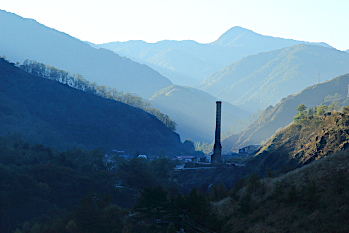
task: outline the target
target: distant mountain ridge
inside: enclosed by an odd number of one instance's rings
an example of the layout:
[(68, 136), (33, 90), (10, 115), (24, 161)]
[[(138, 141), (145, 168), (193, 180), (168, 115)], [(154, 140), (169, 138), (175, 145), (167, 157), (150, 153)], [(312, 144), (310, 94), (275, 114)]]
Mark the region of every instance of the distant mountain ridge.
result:
[[(245, 146), (255, 144), (261, 144), (261, 142), (266, 140), (272, 136), (276, 131), (285, 127), (290, 124), (297, 113), (297, 108), (300, 104), (304, 104), (306, 107), (311, 108), (324, 104), (330, 104), (331, 102), (324, 102), (327, 96), (335, 96), (337, 93), (341, 98), (345, 98), (342, 101), (344, 105), (349, 104), (347, 96), (349, 81), (349, 73), (338, 77), (326, 82), (311, 86), (296, 94), (290, 95), (286, 98), (282, 99), (278, 104), (273, 107), (271, 106), (262, 113), (259, 118), (239, 134), (236, 134), (226, 138), (222, 142), (222, 146), (227, 151), (231, 150), (235, 151)], [(335, 99), (331, 101), (339, 101)]]
[(148, 65), (170, 79), (174, 84), (181, 85), (187, 85), (195, 87), (208, 76), (212, 73), (217, 71), (240, 59), (249, 55), (287, 47), (298, 44), (313, 44), (331, 47), (324, 43), (313, 43), (260, 35), (250, 30), (240, 27), (233, 27), (212, 43), (204, 44), (189, 40), (179, 41), (173, 41), (167, 40), (154, 43), (149, 43), (142, 41), (112, 42), (103, 44), (94, 45), (99, 48), (105, 48), (116, 52), (119, 54)]
[[(182, 140), (189, 139), (195, 142), (196, 141), (210, 143), (214, 141), (216, 105), (216, 98), (207, 93), (194, 88), (175, 85), (172, 85), (154, 94), (154, 95), (150, 100), (151, 104), (166, 114), (177, 123), (176, 132), (180, 134)], [(243, 120), (248, 118), (250, 114), (226, 102), (223, 102), (222, 107), (222, 135), (226, 131), (231, 131), (234, 125), (237, 131), (239, 120)]]
[(54, 149), (62, 150), (70, 148), (93, 149), (99, 148), (109, 151), (113, 149), (125, 151), (131, 155), (138, 153), (154, 155), (165, 155), (172, 156), (180, 153), (182, 146), (179, 135), (170, 130), (155, 117), (141, 110), (114, 100), (110, 100), (69, 87), (58, 82), (31, 75), (0, 58), (0, 129), (1, 135), (19, 133), (30, 143), (38, 143), (50, 146)]
[(223, 47), (244, 47), (252, 52), (256, 53), (268, 51), (273, 50), (276, 48), (282, 48), (287, 47), (298, 44), (310, 44), (322, 46), (327, 47), (332, 47), (326, 43), (322, 42), (318, 43), (314, 42), (300, 41), (292, 39), (287, 39), (278, 37), (262, 35), (257, 33), (253, 31), (239, 26), (235, 26), (230, 29), (223, 34), (215, 41), (209, 44), (211, 45)]
[(154, 70), (145, 65), (143, 65), (122, 57), (108, 50), (102, 49), (96, 49), (81, 41), (66, 34), (45, 26), (31, 19), (26, 19), (12, 13), (0, 10), (0, 55), (5, 55), (10, 61), (22, 63), (25, 59), (35, 60), (53, 66), (58, 67), (71, 73), (79, 73), (85, 77), (89, 82), (97, 82), (98, 85), (104, 85), (113, 87), (120, 91), (136, 93), (144, 98), (148, 98), (161, 89), (172, 84), (169, 80)]
[(242, 59), (213, 74), (201, 84), (201, 89), (221, 99), (255, 113), (259, 109), (264, 109), (270, 105), (274, 105), (284, 97), (288, 95), (296, 93), (309, 86), (349, 72), (349, 54), (345, 52), (334, 49), (321, 46), (302, 44), (249, 56)]

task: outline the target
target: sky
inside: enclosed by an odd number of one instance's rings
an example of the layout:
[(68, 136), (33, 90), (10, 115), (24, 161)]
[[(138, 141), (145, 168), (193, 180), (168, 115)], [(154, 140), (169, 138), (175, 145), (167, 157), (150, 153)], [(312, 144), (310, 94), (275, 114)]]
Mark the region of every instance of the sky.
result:
[(66, 33), (81, 40), (98, 44), (115, 41), (142, 40), (149, 42), (156, 42), (162, 40), (194, 40), (201, 43), (210, 43), (217, 39), (222, 34), (233, 26), (241, 26), (260, 34), (313, 42), (325, 42), (340, 50), (349, 50), (349, 21), (348, 17), (349, 5), (349, 0), (122, 0), (100, 0), (96, 1), (76, 0), (12, 0), (0, 2), (0, 9), (15, 13), (26, 18), (31, 18), (47, 26)]

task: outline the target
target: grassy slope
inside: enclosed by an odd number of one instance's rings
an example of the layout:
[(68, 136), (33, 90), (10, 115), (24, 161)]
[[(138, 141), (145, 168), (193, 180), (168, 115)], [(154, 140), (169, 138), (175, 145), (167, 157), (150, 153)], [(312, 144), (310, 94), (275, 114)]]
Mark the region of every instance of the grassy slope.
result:
[(256, 154), (254, 158), (251, 162), (254, 164), (258, 164), (259, 171), (263, 173), (263, 170), (267, 167), (273, 170), (280, 170), (284, 166), (292, 168), (301, 166), (322, 158), (341, 150), (348, 148), (349, 142), (349, 115), (343, 114), (339, 112), (332, 112), (331, 115), (325, 116), (311, 116), (287, 127), (274, 135)]
[(349, 232), (349, 227), (347, 223), (349, 216), (349, 205), (347, 201), (349, 197), (349, 151), (345, 150), (337, 153), (276, 178), (267, 178), (250, 186), (248, 185), (238, 191), (234, 198), (230, 197), (214, 204), (217, 212), (226, 222), (225, 229), (229, 232)]
[(326, 116), (312, 116), (293, 124), (276, 134), (256, 155), (249, 165), (256, 171), (264, 173), (268, 166), (271, 170), (267, 175), (273, 176), (273, 172), (286, 166), (293, 168), (301, 167), (292, 171), (274, 178), (267, 178), (260, 180), (252, 176), (239, 188), (233, 189), (230, 197), (214, 204), (216, 211), (226, 223), (225, 228), (226, 232), (348, 232), (349, 205), (347, 201), (349, 197), (349, 153), (347, 149), (349, 140), (349, 115), (336, 112)]

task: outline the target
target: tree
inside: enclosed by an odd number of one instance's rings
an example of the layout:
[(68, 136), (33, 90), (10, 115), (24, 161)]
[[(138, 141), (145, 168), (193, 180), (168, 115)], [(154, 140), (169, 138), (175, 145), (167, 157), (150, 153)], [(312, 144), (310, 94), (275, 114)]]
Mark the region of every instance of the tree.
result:
[(167, 158), (159, 158), (150, 162), (150, 167), (151, 171), (155, 178), (159, 183), (165, 183), (168, 181), (170, 173), (174, 167), (175, 165), (175, 163)]
[(168, 194), (166, 190), (164, 190), (162, 186), (158, 186), (154, 188), (146, 188), (142, 191), (137, 203), (134, 208), (137, 212), (141, 213), (142, 217), (143, 217), (151, 219), (160, 219), (166, 215), (169, 203), (168, 199), (167, 198), (167, 194)]
[(316, 109), (316, 115), (319, 116), (320, 116), (326, 113), (328, 109), (328, 106), (324, 105), (320, 105), (322, 106), (317, 106)]
[(307, 107), (303, 104), (300, 104), (297, 108), (296, 110), (298, 111), (297, 115), (294, 118), (294, 119), (296, 122), (300, 120), (305, 118), (306, 114), (306, 112), (305, 112)]
[(228, 196), (228, 192), (223, 183), (215, 183), (212, 187), (211, 191), (210, 189), (209, 197), (211, 201), (218, 201), (223, 199)]
[(328, 110), (331, 111), (339, 111), (341, 107), (339, 102), (333, 102), (328, 106)]
[(349, 115), (349, 105), (345, 107), (343, 107), (342, 112), (343, 114), (348, 115)]
[(119, 179), (124, 181), (127, 186), (132, 188), (139, 189), (143, 189), (143, 188), (152, 186), (154, 183), (154, 178), (152, 173), (150, 170), (149, 164), (147, 160), (142, 158), (133, 158), (129, 160), (124, 160), (119, 166), (118, 170), (117, 175)]
[(186, 197), (185, 195), (186, 213), (188, 217), (188, 218), (206, 228), (213, 230), (217, 230), (221, 227), (217, 218), (213, 213), (212, 206), (208, 199), (205, 195), (194, 188)]
[(298, 113), (299, 112), (303, 112), (302, 113), (308, 108), (303, 104), (300, 104), (297, 108)]

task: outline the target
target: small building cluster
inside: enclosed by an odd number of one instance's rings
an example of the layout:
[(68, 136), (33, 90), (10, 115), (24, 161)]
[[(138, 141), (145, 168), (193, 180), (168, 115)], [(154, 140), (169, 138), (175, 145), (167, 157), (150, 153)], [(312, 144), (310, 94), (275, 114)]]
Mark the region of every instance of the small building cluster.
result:
[(260, 146), (258, 145), (250, 145), (245, 147), (244, 147), (240, 149), (239, 150), (239, 154), (242, 155), (249, 155), (253, 154), (258, 150)]

